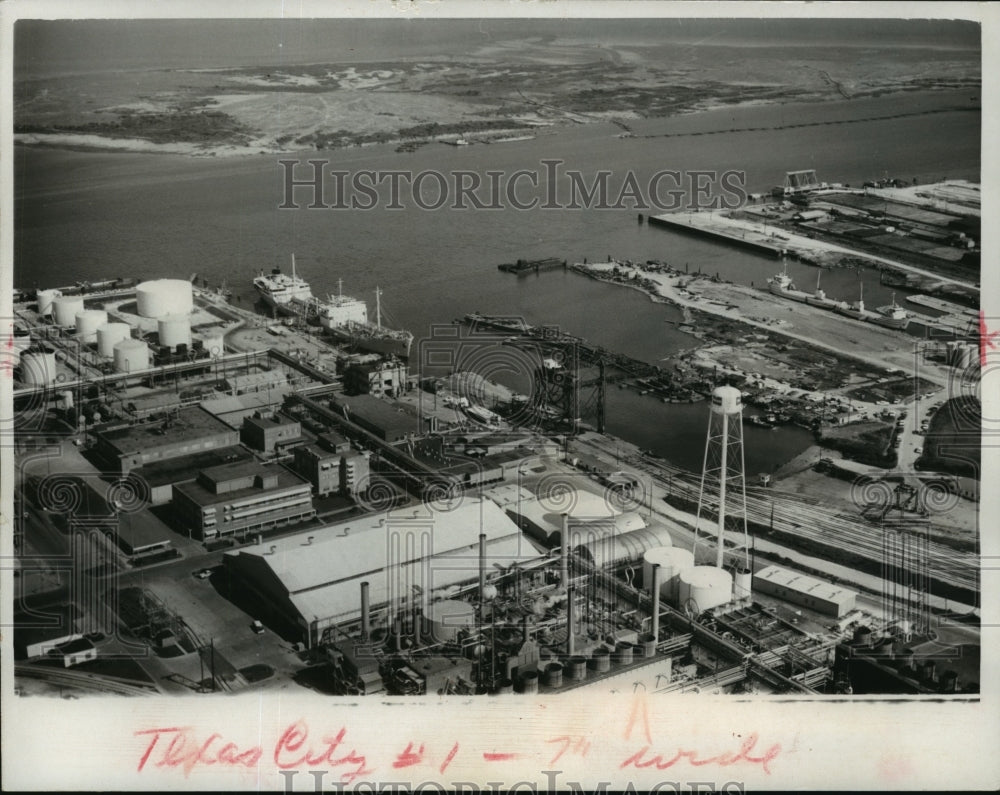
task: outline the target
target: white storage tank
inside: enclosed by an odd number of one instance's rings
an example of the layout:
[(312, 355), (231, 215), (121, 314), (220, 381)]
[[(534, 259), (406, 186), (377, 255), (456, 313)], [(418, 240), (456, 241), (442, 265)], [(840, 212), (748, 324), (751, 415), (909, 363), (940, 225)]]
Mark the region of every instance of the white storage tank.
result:
[(157, 318), (169, 315), (190, 313), (193, 308), (193, 290), (190, 282), (180, 279), (160, 279), (143, 282), (136, 287), (136, 300), (138, 314), (143, 317), (152, 318)]
[(114, 369), (118, 372), (129, 373), (149, 369), (150, 355), (149, 349), (145, 342), (137, 339), (128, 339), (117, 343), (113, 348)]
[(672, 605), (678, 605), (679, 579), (680, 573), (694, 567), (694, 558), (692, 553), (686, 549), (675, 547), (661, 547), (647, 551), (643, 559), (643, 584), (647, 591), (652, 588), (652, 571), (654, 562), (661, 566), (661, 598), (665, 599)]
[(189, 317), (182, 315), (169, 315), (158, 320), (158, 326), (159, 344), (173, 349), (182, 344), (190, 347), (192, 342), (191, 328)]
[(24, 352), (20, 358), (21, 378), (24, 383), (31, 385), (50, 385), (56, 381), (56, 367), (55, 352), (50, 349), (32, 349)]
[(54, 300), (62, 295), (61, 291), (57, 289), (45, 289), (37, 292), (38, 312), (39, 316), (51, 315), (53, 308), (53, 304)]
[(84, 300), (82, 296), (61, 296), (54, 299), (52, 306), (55, 323), (60, 326), (65, 328), (74, 327), (76, 320), (76, 316), (84, 311)]
[(731, 415), (741, 412), (742, 408), (742, 396), (741, 391), (731, 386), (721, 386), (713, 389), (711, 400), (711, 410), (716, 413)]
[(114, 354), (114, 348), (116, 344), (131, 337), (131, 329), (129, 325), (125, 323), (116, 322), (106, 323), (97, 329), (97, 340), (98, 352), (101, 357), (112, 358)]
[(752, 591), (752, 571), (748, 568), (741, 567), (736, 570), (734, 578), (734, 600), (738, 601), (750, 599)]
[(679, 577), (678, 606), (682, 610), (690, 608), (694, 612), (699, 613), (729, 603), (732, 599), (733, 582), (730, 573), (726, 570), (711, 566), (695, 566), (680, 573)]
[(457, 634), (460, 629), (473, 627), (475, 620), (475, 610), (470, 603), (459, 600), (442, 600), (431, 604), (428, 609), (428, 616), (432, 637), (438, 642), (449, 642), (455, 640)]
[(90, 309), (77, 313), (75, 320), (76, 332), (80, 341), (86, 344), (97, 342), (97, 330), (108, 323), (108, 316), (106, 310)]

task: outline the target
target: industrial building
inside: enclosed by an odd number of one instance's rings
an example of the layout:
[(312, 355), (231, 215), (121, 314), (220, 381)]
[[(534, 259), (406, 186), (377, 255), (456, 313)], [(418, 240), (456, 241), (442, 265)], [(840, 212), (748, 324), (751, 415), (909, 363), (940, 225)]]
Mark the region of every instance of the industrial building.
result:
[(301, 423), (279, 415), (272, 417), (259, 416), (255, 415), (244, 419), (240, 434), (242, 443), (252, 449), (267, 453), (280, 452), (290, 446), (302, 441)]
[(236, 395), (267, 391), (271, 389), (286, 389), (288, 385), (286, 375), (282, 370), (272, 369), (252, 373), (226, 376), (224, 388)]
[(768, 594), (817, 612), (839, 618), (855, 608), (856, 592), (792, 571), (776, 566), (770, 566), (755, 573), (753, 579), (753, 589), (762, 594)]
[(401, 441), (421, 432), (416, 414), (411, 408), (369, 395), (358, 395), (350, 397), (338, 397), (331, 400), (331, 408), (379, 438), (390, 443)]
[(391, 617), (413, 607), (414, 599), (427, 607), (450, 586), (476, 579), (479, 568), (478, 533), (485, 534), (487, 565), (490, 571), (537, 557), (537, 552), (521, 541), (520, 532), (500, 508), (488, 500), (465, 498), (452, 510), (400, 509), (241, 548), (225, 554), (224, 562), (231, 575), (251, 590), (272, 613), (269, 618), (296, 627), (310, 647), (323, 642), (324, 634), (361, 619), (361, 582), (369, 582), (371, 604), (384, 606), (382, 624), (391, 624)]
[(202, 408), (197, 406), (180, 410), (166, 419), (150, 423), (131, 425), (125, 424), (103, 428), (95, 433), (96, 441), (95, 450), (98, 455), (115, 464), (123, 475), (137, 467), (194, 453), (231, 446), (239, 443), (239, 433)]
[(353, 496), (365, 488), (370, 476), (370, 463), (367, 455), (350, 450), (349, 444), (344, 445), (347, 449), (340, 452), (334, 452), (317, 445), (309, 444), (295, 448), (294, 468), (296, 472), (311, 483), (317, 496), (323, 497), (335, 492), (347, 496)]
[(148, 488), (150, 501), (153, 506), (169, 503), (173, 496), (173, 484), (190, 478), (191, 473), (216, 466), (252, 460), (252, 454), (241, 446), (232, 446), (177, 457), (133, 469), (130, 474), (144, 482)]
[(173, 507), (180, 523), (195, 537), (207, 541), (217, 538), (267, 530), (277, 526), (305, 520), (315, 515), (309, 483), (283, 467), (249, 462), (214, 467), (201, 471), (197, 478), (174, 485)]
[(401, 394), (407, 388), (407, 364), (396, 360), (386, 362), (380, 361), (372, 363), (353, 363), (347, 366), (343, 373), (343, 383), (346, 393), (354, 395), (367, 394), (391, 397)]

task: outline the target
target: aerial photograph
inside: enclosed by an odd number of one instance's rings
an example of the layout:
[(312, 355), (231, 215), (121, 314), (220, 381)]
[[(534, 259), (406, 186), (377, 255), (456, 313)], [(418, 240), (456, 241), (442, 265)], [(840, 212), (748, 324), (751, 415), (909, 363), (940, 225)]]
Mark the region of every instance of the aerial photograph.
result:
[(313, 699), (633, 693), (751, 696), (980, 698), (980, 483), (982, 38), (978, 22), (916, 19), (375, 19), (18, 19), (13, 34), (13, 311), (0, 359), (13, 384), (14, 510), (14, 691), (20, 700), (169, 696), (200, 702), (233, 694), (303, 695)]

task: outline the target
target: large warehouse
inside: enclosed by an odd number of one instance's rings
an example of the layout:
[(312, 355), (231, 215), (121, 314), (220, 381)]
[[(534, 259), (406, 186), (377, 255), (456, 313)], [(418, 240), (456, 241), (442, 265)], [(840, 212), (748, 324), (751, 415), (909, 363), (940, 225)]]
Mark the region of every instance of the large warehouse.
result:
[(322, 642), (325, 629), (357, 621), (361, 614), (361, 582), (369, 582), (370, 603), (375, 614), (391, 601), (395, 609), (416, 603), (426, 606), (450, 586), (479, 578), (479, 534), (486, 534), (486, 569), (491, 576), (498, 567), (537, 558), (539, 554), (523, 540), (517, 526), (490, 500), (464, 498), (453, 510), (428, 510), (424, 505), (356, 518), (343, 523), (226, 552), (224, 562), (235, 582), (255, 595), (272, 612), (261, 619), (286, 622), (298, 627), (309, 647)]
[(135, 468), (191, 454), (237, 445), (239, 441), (239, 433), (199, 406), (179, 410), (175, 415), (156, 422), (131, 425), (125, 423), (105, 427), (95, 433), (96, 441), (95, 450), (105, 459), (116, 464), (123, 475)]
[(752, 587), (755, 592), (771, 595), (820, 613), (839, 618), (855, 608), (856, 592), (820, 580), (806, 575), (776, 566), (768, 566), (754, 574)]

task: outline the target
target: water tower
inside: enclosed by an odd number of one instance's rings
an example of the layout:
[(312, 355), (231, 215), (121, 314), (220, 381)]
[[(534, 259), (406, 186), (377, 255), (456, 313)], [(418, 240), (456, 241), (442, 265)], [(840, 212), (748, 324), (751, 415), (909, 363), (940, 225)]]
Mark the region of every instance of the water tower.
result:
[[(696, 562), (702, 514), (709, 514), (709, 509), (717, 505), (716, 534), (717, 548), (716, 567), (722, 568), (725, 562), (725, 536), (727, 531), (737, 534), (739, 539), (731, 549), (731, 561), (736, 567), (737, 581), (742, 581), (738, 575), (749, 571), (745, 472), (742, 427), (742, 396), (739, 390), (729, 385), (714, 388), (711, 398), (711, 406), (698, 504), (694, 548)], [(750, 593), (736, 593), (736, 599), (748, 598)]]

